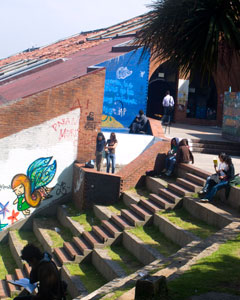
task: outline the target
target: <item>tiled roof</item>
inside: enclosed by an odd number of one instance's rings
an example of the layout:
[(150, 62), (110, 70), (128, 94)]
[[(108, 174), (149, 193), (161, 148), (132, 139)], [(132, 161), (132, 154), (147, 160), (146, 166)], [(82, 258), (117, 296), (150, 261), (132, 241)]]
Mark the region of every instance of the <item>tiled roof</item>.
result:
[(28, 52), (26, 50), (13, 56), (0, 60), (0, 66), (1, 66), (21, 60), (42, 59), (52, 59), (65, 58), (70, 56), (75, 53), (98, 45), (106, 41), (117, 37), (133, 35), (144, 25), (145, 19), (147, 15), (142, 15), (110, 27), (104, 29), (100, 29), (95, 31), (82, 33), (76, 35), (59, 41), (55, 43), (49, 45), (35, 50), (30, 48)]

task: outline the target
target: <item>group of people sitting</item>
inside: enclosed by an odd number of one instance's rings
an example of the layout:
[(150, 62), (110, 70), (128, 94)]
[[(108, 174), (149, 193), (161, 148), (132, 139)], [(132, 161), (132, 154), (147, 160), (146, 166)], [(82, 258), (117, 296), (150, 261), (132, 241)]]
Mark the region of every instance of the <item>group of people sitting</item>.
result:
[(176, 164), (181, 163), (188, 163), (192, 162), (193, 165), (194, 161), (194, 158), (192, 153), (189, 147), (187, 139), (182, 139), (179, 143), (179, 139), (175, 137), (171, 141), (171, 149), (168, 153), (165, 162), (165, 167), (162, 172), (167, 176), (171, 176), (174, 170)]

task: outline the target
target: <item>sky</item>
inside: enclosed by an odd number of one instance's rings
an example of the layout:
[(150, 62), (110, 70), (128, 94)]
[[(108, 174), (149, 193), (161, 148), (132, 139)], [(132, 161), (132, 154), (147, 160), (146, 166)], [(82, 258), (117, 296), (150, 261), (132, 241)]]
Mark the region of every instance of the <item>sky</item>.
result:
[(91, 30), (107, 27), (145, 13), (150, 9), (145, 6), (151, 4), (153, 0), (0, 0), (0, 11), (1, 15), (0, 22), (0, 59), (4, 58), (31, 47), (40, 47), (81, 32)]

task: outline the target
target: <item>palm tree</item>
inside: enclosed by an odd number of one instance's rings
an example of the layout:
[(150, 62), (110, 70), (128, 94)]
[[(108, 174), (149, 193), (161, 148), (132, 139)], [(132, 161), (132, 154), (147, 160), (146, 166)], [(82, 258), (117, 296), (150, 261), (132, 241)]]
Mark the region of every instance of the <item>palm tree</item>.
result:
[(190, 71), (195, 72), (199, 72), (203, 75), (207, 74), (209, 75), (216, 71), (219, 60), (228, 69), (230, 68), (233, 51), (239, 58), (240, 50), (240, 0), (155, 0), (150, 6), (150, 12), (144, 26), (140, 31), (134, 43), (139, 47), (143, 46), (145, 51), (150, 48), (153, 59), (165, 60), (169, 60), (176, 65), (183, 74), (187, 75)]

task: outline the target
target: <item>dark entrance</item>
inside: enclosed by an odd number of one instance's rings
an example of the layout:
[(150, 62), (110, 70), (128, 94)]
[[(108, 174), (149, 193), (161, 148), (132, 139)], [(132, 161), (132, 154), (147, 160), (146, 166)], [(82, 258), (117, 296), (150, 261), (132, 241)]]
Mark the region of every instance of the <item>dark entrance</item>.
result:
[(163, 109), (162, 102), (167, 90), (169, 90), (171, 95), (173, 96), (174, 100), (176, 99), (177, 87), (177, 73), (178, 75), (177, 69), (172, 66), (169, 62), (165, 62), (157, 68), (151, 77), (149, 83), (148, 91), (147, 112), (147, 116), (152, 118), (159, 119), (159, 115), (163, 115)]

